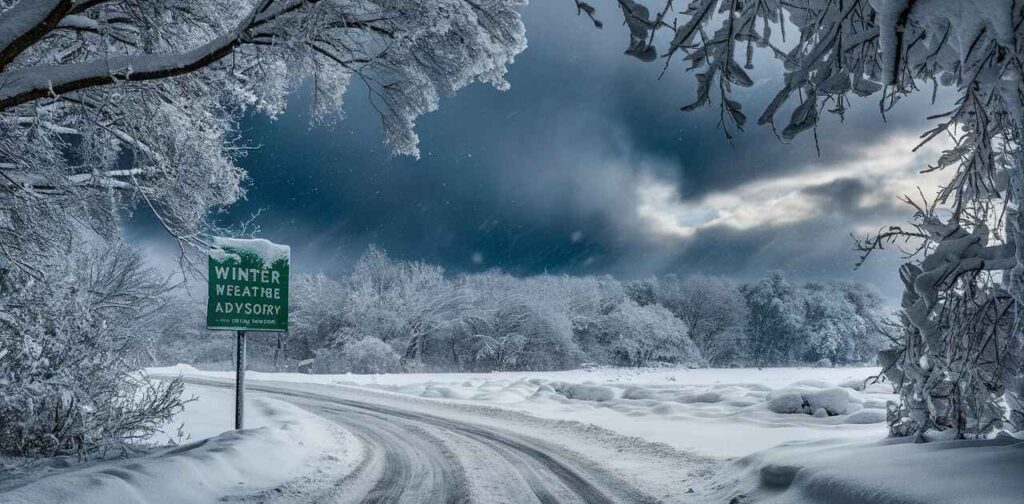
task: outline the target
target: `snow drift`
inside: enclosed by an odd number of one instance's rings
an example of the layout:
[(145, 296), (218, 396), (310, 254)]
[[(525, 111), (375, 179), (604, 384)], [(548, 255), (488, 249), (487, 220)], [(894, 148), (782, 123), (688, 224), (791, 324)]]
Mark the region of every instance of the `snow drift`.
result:
[(738, 481), (723, 481), (724, 486), (732, 489), (722, 502), (773, 504), (960, 504), (971, 503), (1002, 504), (1019, 503), (1024, 493), (1024, 441), (1008, 435), (1001, 435), (991, 440), (964, 441), (940, 440), (917, 444), (906, 438), (890, 439), (868, 443), (851, 443), (832, 441), (793, 443), (754, 454), (737, 461)]
[(325, 459), (337, 460), (340, 454), (350, 454), (354, 451), (353, 440), (337, 427), (290, 404), (269, 399), (252, 400), (251, 416), (260, 417), (265, 427), (223, 433), (200, 441), (160, 450), (143, 456), (86, 464), (78, 468), (57, 471), (41, 478), (22, 482), (15, 487), (0, 491), (0, 502), (24, 504), (66, 502), (82, 504), (174, 504), (214, 502), (226, 496), (254, 494), (277, 487), (311, 470), (311, 466)]

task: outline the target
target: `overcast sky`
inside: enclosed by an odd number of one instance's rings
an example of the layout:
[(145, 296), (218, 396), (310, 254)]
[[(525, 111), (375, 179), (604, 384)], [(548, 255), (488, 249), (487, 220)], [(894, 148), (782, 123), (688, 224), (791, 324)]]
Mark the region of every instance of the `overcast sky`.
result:
[[(626, 279), (671, 272), (720, 274), (746, 280), (776, 269), (797, 280), (844, 278), (873, 283), (894, 300), (898, 294), (898, 251), (881, 255), (856, 272), (850, 235), (905, 222), (910, 211), (895, 198), (921, 185), (931, 192), (943, 175), (920, 176), (916, 172), (936, 157), (939, 145), (910, 153), (926, 123), (928, 96), (908, 100), (882, 120), (875, 97), (856, 104), (843, 123), (829, 116), (819, 129), (820, 158), (808, 133), (789, 145), (778, 142), (769, 129), (752, 125), (730, 144), (718, 126), (715, 108), (686, 114), (678, 109), (693, 99), (694, 83), (681, 64), (673, 66), (659, 81), (662, 63), (644, 63), (622, 54), (628, 38), (612, 1), (594, 1), (606, 26), (600, 31), (576, 15), (571, 0), (543, 0), (523, 8), (530, 46), (509, 70), (510, 91), (502, 92), (478, 83), (443, 101), (439, 110), (418, 120), (422, 159), (394, 156), (383, 146), (378, 122), (357, 84), (348, 93), (344, 120), (332, 127), (310, 127), (306, 96), (296, 94), (287, 113), (275, 120), (255, 116), (243, 125), (248, 140), (260, 147), (240, 162), (251, 175), (247, 198), (220, 218), (228, 224), (260, 211), (261, 237), (292, 245), (294, 269), (310, 271), (343, 272), (373, 242), (396, 257), (440, 264), (453, 273), (499, 268), (519, 275), (536, 273), (609, 274)], [(756, 118), (781, 81), (777, 63), (760, 59), (754, 87), (741, 93), (748, 117)], [(159, 230), (136, 222), (130, 235), (159, 249)]]

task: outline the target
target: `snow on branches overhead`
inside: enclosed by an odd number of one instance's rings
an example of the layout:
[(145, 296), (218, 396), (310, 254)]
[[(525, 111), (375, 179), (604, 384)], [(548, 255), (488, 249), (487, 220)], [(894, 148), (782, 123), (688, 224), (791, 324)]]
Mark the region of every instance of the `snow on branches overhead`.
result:
[[(715, 94), (719, 99), (726, 133), (746, 123), (741, 104), (732, 98), (733, 86), (748, 87), (754, 83), (746, 72), (755, 67), (755, 50), (762, 49), (784, 65), (784, 78), (778, 92), (759, 115), (758, 124), (772, 124), (783, 106), (793, 101), (790, 118), (781, 129), (786, 140), (814, 127), (824, 111), (843, 114), (853, 96), (868, 96), (881, 92), (883, 111), (894, 105), (900, 96), (919, 90), (923, 83), (959, 87), (967, 96), (976, 91), (1005, 120), (1017, 121), (1023, 109), (1019, 88), (1019, 63), (1012, 56), (1018, 48), (1022, 3), (1012, 0), (979, 0), (968, 2), (949, 0), (805, 0), (784, 3), (778, 0), (695, 0), (685, 3), (668, 0), (646, 2), (652, 9), (634, 0), (617, 0), (631, 35), (626, 53), (651, 62), (659, 52), (666, 65), (677, 58), (686, 61), (699, 83), (696, 100), (683, 110), (710, 104)], [(593, 17), (595, 9), (585, 2), (577, 1), (577, 9)], [(667, 31), (666, 45), (658, 52), (655, 35)], [(969, 114), (966, 109), (951, 112), (954, 123)], [(953, 125), (943, 122), (938, 133)], [(960, 103), (969, 110), (971, 103)]]
[[(922, 135), (922, 144), (942, 135), (950, 136), (954, 145), (924, 171), (949, 169), (949, 183), (936, 195), (917, 205), (912, 229), (892, 227), (856, 243), (864, 258), (871, 252), (900, 242), (915, 241), (917, 261), (901, 269), (908, 290), (903, 300), (905, 326), (894, 352), (883, 355), (889, 376), (898, 382), (904, 401), (891, 418), (895, 433), (919, 433), (929, 428), (954, 429), (962, 435), (984, 435), (1000, 424), (992, 413), (1004, 394), (1015, 429), (1024, 428), (1024, 343), (1017, 314), (1024, 297), (1024, 197), (1024, 154), (1019, 146), (1024, 113), (1024, 0), (693, 0), (689, 2), (617, 0), (631, 34), (627, 54), (653, 61), (658, 32), (667, 32), (667, 43), (660, 52), (666, 64), (680, 58), (687, 62), (698, 83), (696, 100), (684, 110), (712, 104), (716, 97), (722, 125), (728, 137), (747, 123), (740, 102), (733, 97), (733, 87), (750, 87), (755, 51), (761, 50), (782, 63), (783, 78), (778, 91), (761, 112), (758, 124), (781, 125), (780, 137), (785, 141), (814, 128), (826, 112), (842, 117), (855, 96), (877, 96), (883, 114), (909, 93), (923, 90), (934, 94), (939, 87), (954, 88), (958, 96), (954, 108), (933, 113), (934, 127)], [(576, 0), (577, 9), (596, 20), (594, 9), (585, 2)], [(783, 110), (789, 110), (789, 121), (777, 119)], [(948, 218), (938, 219), (937, 210), (950, 213)]]
[(520, 0), (23, 0), (0, 3), (0, 252), (23, 267), (80, 224), (109, 235), (116, 230), (116, 212), (141, 203), (153, 210), (168, 231), (187, 242), (200, 242), (203, 218), (211, 208), (232, 203), (243, 195), (244, 172), (235, 163), (246, 151), (235, 125), (244, 112), (254, 110), (272, 115), (282, 112), (288, 94), (305, 84), (313, 93), (313, 116), (324, 121), (338, 116), (344, 94), (354, 79), (364, 84), (382, 121), (385, 143), (397, 153), (416, 155), (418, 139), (413, 131), (415, 117), (435, 109), (439, 99), (478, 79), (504, 89), (505, 66), (525, 47), (524, 29), (515, 10)]

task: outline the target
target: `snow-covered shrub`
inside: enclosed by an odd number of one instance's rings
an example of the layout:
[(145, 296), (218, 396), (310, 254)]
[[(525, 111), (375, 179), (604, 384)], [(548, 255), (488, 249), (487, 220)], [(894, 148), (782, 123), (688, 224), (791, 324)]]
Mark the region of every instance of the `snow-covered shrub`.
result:
[(786, 389), (778, 391), (772, 393), (766, 406), (771, 411), (782, 414), (803, 414), (819, 416), (831, 416), (849, 414), (861, 410), (863, 400), (848, 389), (840, 387), (831, 387), (818, 390), (796, 390)]
[(486, 365), (491, 369), (514, 370), (539, 370), (562, 369), (574, 367), (582, 361), (580, 353), (573, 339), (569, 319), (563, 314), (518, 297), (500, 299), (495, 310), (482, 317), (474, 317), (466, 322), (476, 333), (469, 340), (473, 363)]
[(467, 331), (474, 335), (487, 335), (500, 340), (514, 333), (523, 336), (521, 355), (516, 357), (515, 369), (533, 370), (573, 368), (587, 361), (605, 363), (585, 338), (578, 338), (580, 329), (588, 326), (624, 299), (621, 283), (609, 278), (555, 276), (545, 275), (527, 278), (518, 278), (498, 273), (490, 272), (460, 277), (459, 284), (470, 300), (469, 316), (463, 319)]
[(386, 343), (376, 338), (369, 336), (346, 345), (343, 352), (343, 367), (349, 371), (361, 374), (386, 373), (399, 371), (399, 355)]
[(630, 299), (619, 306), (607, 316), (605, 329), (614, 339), (612, 350), (622, 364), (633, 366), (647, 366), (658, 362), (689, 363), (695, 364), (701, 362), (701, 356), (693, 342), (687, 337), (687, 326), (667, 309), (658, 305), (640, 306)]
[(149, 359), (148, 352), (153, 339), (151, 315), (159, 306), (166, 286), (154, 270), (147, 269), (138, 253), (123, 246), (101, 248), (78, 242), (54, 257), (40, 278), (13, 270), (0, 287), (0, 451), (25, 455), (87, 454), (106, 449), (125, 449), (142, 443), (182, 408), (181, 381), (156, 382), (136, 370)]
[(473, 361), (477, 364), (484, 364), (496, 370), (514, 370), (520, 365), (520, 358), (525, 346), (526, 341), (522, 334), (516, 333), (511, 333), (501, 336), (494, 336), (486, 334), (476, 334), (470, 340)]
[(576, 367), (584, 360), (573, 338), (570, 320), (566, 315), (542, 306), (533, 305), (530, 316), (526, 321), (524, 331), (525, 341), (519, 368), (524, 370), (567, 369)]
[(220, 331), (211, 331), (206, 328), (205, 305), (185, 295), (170, 295), (161, 306), (160, 310), (154, 314), (155, 322), (152, 326), (157, 333), (155, 342), (152, 349), (154, 364), (164, 365), (224, 362), (231, 362), (235, 355), (235, 339), (233, 334)]
[(824, 409), (830, 416), (844, 414), (851, 412), (854, 408), (859, 409), (860, 400), (854, 398), (849, 390), (841, 387), (835, 387), (826, 389), (804, 393), (804, 398), (812, 412), (814, 412), (820, 409)]

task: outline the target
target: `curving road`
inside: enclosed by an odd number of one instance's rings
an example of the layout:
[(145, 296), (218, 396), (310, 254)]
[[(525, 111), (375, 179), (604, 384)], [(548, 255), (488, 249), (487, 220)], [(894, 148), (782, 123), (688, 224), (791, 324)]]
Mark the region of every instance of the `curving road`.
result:
[[(250, 382), (246, 389), (290, 402), (339, 424), (359, 438), (366, 448), (364, 457), (354, 471), (336, 482), (328, 493), (305, 498), (312, 502), (432, 504), (461, 503), (583, 503), (588, 504), (658, 502), (614, 476), (583, 462), (581, 457), (559, 448), (547, 447), (537, 440), (490, 427), (359, 400), (305, 392)], [(233, 384), (213, 380), (187, 379), (191, 384), (231, 388)]]

